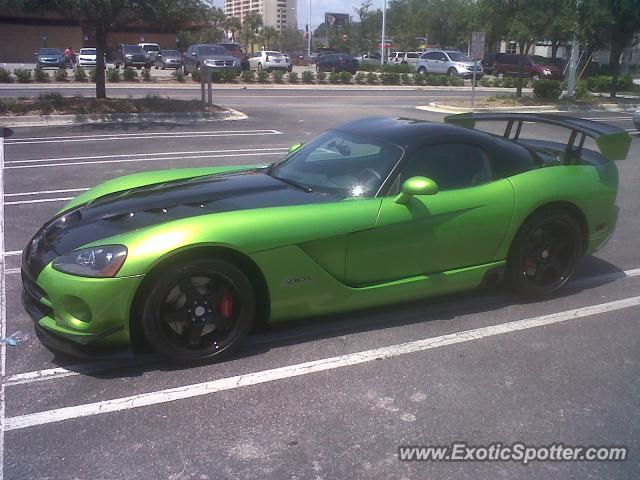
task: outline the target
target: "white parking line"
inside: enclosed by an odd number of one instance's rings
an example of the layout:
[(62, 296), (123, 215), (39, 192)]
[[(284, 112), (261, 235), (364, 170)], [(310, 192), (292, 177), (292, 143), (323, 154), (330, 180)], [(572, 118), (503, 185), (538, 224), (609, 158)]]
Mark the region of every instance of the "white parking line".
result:
[(75, 197), (59, 197), (55, 198), (38, 199), (30, 200), (24, 200), (4, 202), (6, 206), (14, 205), (31, 204), (41, 203), (60, 202), (72, 200)]
[[(6, 302), (5, 247), (5, 234), (4, 230), (5, 224), (4, 197), (4, 175), (5, 163), (4, 154), (4, 129), (0, 136), (0, 338), (6, 338)], [(5, 426), (5, 386), (3, 382), (0, 386), (0, 480), (4, 479), (4, 448)], [(4, 380), (6, 373), (6, 344), (0, 341), (0, 378)]]
[(10, 194), (5, 193), (3, 197), (17, 197), (26, 196), (39, 195), (59, 193), (74, 192), (80, 192), (89, 190), (89, 188), (76, 188), (75, 189), (49, 190), (28, 192), (8, 193)]
[(67, 161), (92, 160), (129, 158), (136, 157), (151, 157), (169, 155), (174, 155), (180, 157), (184, 155), (201, 154), (252, 152), (285, 151), (290, 147), (284, 146), (277, 146), (279, 147), (258, 148), (227, 149), (219, 150), (204, 150), (182, 151), (169, 151), (146, 153), (123, 154), (109, 155), (80, 156), (68, 157), (56, 157), (37, 159), (11, 160), (5, 163), (10, 165), (15, 164), (37, 163), (44, 162)]
[(19, 268), (12, 268), (8, 269), (5, 269), (5, 275), (16, 274), (16, 273), (20, 273), (21, 269)]
[(431, 349), (529, 329), (637, 306), (640, 305), (640, 295), (620, 300), (491, 326), (369, 350), (271, 369), (200, 383), (81, 405), (66, 407), (6, 418), (5, 423), (5, 430), (10, 431), (58, 422), (66, 420), (128, 410), (232, 390), (254, 385), (362, 364), (381, 359), (387, 359)]
[[(22, 250), (17, 250), (19, 251), (10, 251), (6, 252), (6, 251), (2, 254), (4, 257), (11, 256), (15, 256), (20, 255), (22, 254)], [(4, 219), (4, 216), (3, 217)]]
[(16, 165), (5, 166), (5, 170), (12, 169), (42, 168), (51, 167), (60, 167), (84, 165), (107, 164), (117, 163), (142, 162), (176, 160), (195, 159), (212, 159), (232, 157), (261, 156), (282, 155), (286, 149), (280, 151), (248, 152), (244, 153), (224, 154), (200, 155), (173, 157), (162, 157), (154, 158), (150, 157), (140, 158), (133, 158), (110, 160), (102, 160), (83, 162), (68, 162), (58, 163), (38, 164)]
[[(93, 373), (108, 370), (112, 370), (124, 367), (140, 366), (151, 362), (158, 359), (153, 355), (131, 357), (129, 362), (119, 363), (115, 365), (112, 361), (104, 362), (95, 362), (72, 365), (67, 368), (61, 367), (15, 374), (7, 377), (5, 380), (5, 386), (30, 383), (46, 380), (50, 380)], [(582, 288), (598, 284), (609, 281), (640, 276), (640, 268), (628, 270), (596, 275), (580, 278), (572, 281), (567, 287)], [(247, 343), (251, 345), (266, 343), (269, 341), (277, 341), (278, 339), (269, 336), (267, 340), (253, 342), (251, 336)], [(20, 268), (14, 268), (11, 272), (7, 271), (6, 274), (13, 273), (20, 273)], [(288, 339), (291, 335), (286, 336)]]
[(112, 140), (115, 141), (122, 140), (162, 138), (169, 138), (222, 137), (249, 136), (272, 135), (280, 135), (283, 133), (276, 130), (240, 130), (232, 131), (215, 131), (169, 132), (155, 132), (128, 134), (108, 134), (67, 136), (51, 137), (37, 137), (15, 138), (5, 143), (13, 145), (29, 144), (52, 143), (85, 142), (104, 141)]

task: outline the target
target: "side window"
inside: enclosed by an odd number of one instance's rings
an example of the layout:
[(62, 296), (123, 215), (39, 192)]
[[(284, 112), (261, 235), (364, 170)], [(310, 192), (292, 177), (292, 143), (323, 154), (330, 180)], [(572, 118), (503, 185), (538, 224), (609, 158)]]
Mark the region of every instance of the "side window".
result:
[(449, 61), (449, 60), (445, 54), (443, 53), (438, 53), (438, 60), (445, 61)]
[(412, 154), (400, 173), (400, 184), (409, 178), (416, 176), (428, 177), (437, 182), (440, 190), (446, 190), (470, 187), (483, 184), (491, 181), (491, 170), (489, 158), (484, 151), (475, 145), (465, 144), (455, 144), (439, 144), (426, 147)]

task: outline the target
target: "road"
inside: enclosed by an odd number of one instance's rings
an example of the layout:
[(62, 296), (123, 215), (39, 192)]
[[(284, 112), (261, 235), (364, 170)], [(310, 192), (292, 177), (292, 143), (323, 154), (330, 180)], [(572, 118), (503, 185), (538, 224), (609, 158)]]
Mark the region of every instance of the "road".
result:
[[(88, 362), (53, 354), (35, 339), (31, 322), (20, 306), (19, 252), (38, 227), (80, 191), (105, 180), (127, 173), (172, 167), (272, 162), (290, 145), (347, 120), (368, 115), (394, 115), (441, 121), (443, 116), (414, 109), (433, 100), (438, 92), (377, 92), (225, 91), (218, 94), (216, 102), (248, 113), (249, 119), (218, 124), (17, 128), (6, 146), (4, 177), (6, 273), (6, 332), (30, 332), (30, 340), (6, 349), (6, 375), (3, 379), (4, 479), (314, 479), (381, 478), (496, 479), (636, 478), (640, 467), (640, 411), (640, 338), (638, 318), (640, 307), (639, 208), (640, 140), (635, 133), (629, 160), (620, 163), (620, 217), (616, 233), (606, 247), (582, 262), (574, 280), (556, 298), (524, 304), (503, 291), (483, 291), (300, 322), (253, 333), (246, 347), (224, 363), (191, 368), (175, 368), (150, 355), (134, 358), (125, 355), (108, 361)], [(624, 462), (533, 463), (527, 466), (511, 462), (400, 462), (397, 455), (399, 445), (448, 445), (456, 440), (475, 445), (521, 442), (533, 445), (626, 445), (631, 457)], [(629, 113), (582, 113), (583, 118), (598, 118), (631, 130)], [(557, 137), (557, 132), (538, 130), (536, 134)], [(283, 368), (274, 381), (272, 369)]]

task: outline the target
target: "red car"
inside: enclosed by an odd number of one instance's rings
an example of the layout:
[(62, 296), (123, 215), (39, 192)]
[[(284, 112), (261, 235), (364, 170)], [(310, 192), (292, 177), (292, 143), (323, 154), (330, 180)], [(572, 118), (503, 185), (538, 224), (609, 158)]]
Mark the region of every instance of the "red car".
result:
[[(524, 55), (524, 75), (530, 77), (534, 80), (543, 78), (550, 79), (561, 80), (563, 76), (563, 70), (552, 63), (551, 59), (536, 55)], [(501, 78), (505, 76), (517, 76), (519, 70), (520, 54), (503, 54), (496, 57), (493, 67), (493, 72), (496, 77)]]

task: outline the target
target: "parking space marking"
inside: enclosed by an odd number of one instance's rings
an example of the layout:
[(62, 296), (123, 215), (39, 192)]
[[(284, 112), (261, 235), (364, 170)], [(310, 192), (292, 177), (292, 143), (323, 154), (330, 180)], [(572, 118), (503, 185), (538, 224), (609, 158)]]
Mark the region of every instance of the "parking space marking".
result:
[(105, 134), (64, 136), (52, 137), (29, 137), (13, 139), (5, 143), (12, 145), (51, 143), (59, 143), (95, 141), (152, 139), (160, 137), (165, 138), (170, 138), (221, 137), (275, 135), (283, 135), (280, 131), (268, 129), (263, 129), (259, 130), (237, 130), (221, 131), (161, 132), (136, 133), (128, 134)]
[[(4, 171), (5, 167), (4, 150), (4, 128), (0, 127), (3, 131), (0, 135), (0, 338), (6, 338), (6, 302), (5, 247), (5, 235), (4, 231), (5, 223), (4, 198)], [(6, 371), (6, 346), (5, 342), (0, 342), (0, 377), (3, 381), (0, 385), (0, 480), (4, 479), (4, 448), (5, 426), (5, 387), (4, 382)]]
[[(16, 250), (18, 251), (13, 251), (3, 252), (2, 255), (3, 257), (12, 256), (22, 255), (22, 250)], [(3, 217), (1, 218), (4, 218), (4, 214)], [(1, 203), (1, 199), (0, 201)]]
[(633, 307), (640, 306), (640, 295), (624, 299), (506, 323), (485, 327), (369, 350), (235, 376), (221, 379), (108, 400), (5, 418), (5, 430), (10, 431), (28, 428), (72, 419), (128, 410), (206, 395), (284, 379), (366, 363), (381, 359), (387, 359), (431, 349), (529, 329)]
[(12, 268), (8, 269), (4, 269), (6, 270), (4, 272), (6, 276), (7, 275), (13, 274), (20, 273), (21, 269), (19, 268)]
[(59, 202), (68, 201), (73, 199), (75, 197), (59, 197), (57, 198), (37, 199), (31, 200), (27, 200), (13, 201), (5, 202), (5, 205), (9, 206), (13, 205), (32, 204), (38, 203)]
[(38, 159), (10, 160), (5, 163), (9, 165), (46, 162), (65, 161), (88, 160), (117, 159), (135, 157), (149, 157), (167, 155), (172, 155), (179, 156), (195, 154), (230, 153), (246, 152), (281, 151), (288, 150), (288, 146), (279, 146), (275, 147), (255, 148), (250, 147), (239, 149), (205, 150), (179, 151), (168, 151), (145, 153), (122, 154), (108, 155), (79, 156), (69, 157), (54, 157)]
[[(109, 370), (145, 365), (159, 359), (154, 355), (141, 355), (131, 357), (126, 361), (114, 365), (114, 361), (102, 362), (95, 362), (71, 365), (67, 368), (59, 367), (15, 374), (7, 377), (4, 382), (6, 386), (31, 383), (99, 372)], [(568, 283), (568, 288), (581, 288), (615, 280), (640, 276), (640, 268), (590, 276), (576, 279)], [(297, 333), (280, 336), (266, 336), (259, 340), (255, 340), (255, 337), (249, 337), (246, 346), (258, 345), (275, 341), (285, 338), (294, 338), (307, 335), (308, 331), (301, 334)], [(14, 268), (11, 273), (19, 273), (21, 268)], [(114, 355), (114, 360), (120, 360), (120, 355)], [(322, 330), (326, 333), (335, 330)], [(446, 307), (445, 311), (453, 310)]]
[(117, 163), (140, 162), (162, 161), (173, 160), (198, 159), (212, 159), (232, 157), (282, 155), (287, 149), (283, 149), (279, 151), (265, 151), (224, 154), (197, 155), (173, 157), (159, 157), (131, 158), (111, 160), (101, 160), (82, 162), (65, 162), (59, 163), (37, 164), (15, 165), (6, 166), (4, 170), (11, 169), (44, 168), (49, 167), (60, 167), (84, 165), (105, 164)]
[(72, 192), (80, 192), (89, 190), (89, 188), (76, 188), (74, 189), (52, 190), (37, 191), (31, 192), (5, 193), (4, 196), (5, 198), (8, 197), (40, 195), (49, 194), (59, 193)]

